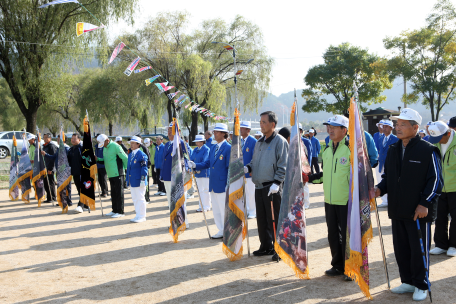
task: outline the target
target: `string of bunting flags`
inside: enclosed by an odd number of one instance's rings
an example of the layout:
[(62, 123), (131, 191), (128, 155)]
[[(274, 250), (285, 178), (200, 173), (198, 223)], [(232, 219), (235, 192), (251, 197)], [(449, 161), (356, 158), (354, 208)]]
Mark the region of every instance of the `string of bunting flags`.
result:
[[(132, 73), (136, 74), (148, 70), (154, 71), (157, 75), (144, 80), (147, 87), (160, 77), (161, 77), (166, 81), (164, 82), (155, 84), (159, 91), (159, 94), (165, 93), (173, 89), (177, 90), (173, 93), (167, 93), (166, 95), (170, 101), (172, 99), (176, 107), (184, 108), (190, 111), (200, 113), (215, 120), (222, 120), (232, 122), (233, 118), (218, 115), (194, 102), (187, 96), (169, 83), (163, 76), (159, 74), (149, 65), (136, 69), (142, 59), (122, 41), (118, 38), (117, 38), (120, 42), (114, 49), (108, 63), (111, 64), (125, 46), (137, 56), (129, 65), (123, 73), (129, 77)], [(76, 33), (78, 37), (88, 32), (95, 31), (95, 30), (105, 28), (105, 25), (97, 18), (81, 3), (77, 0), (55, 0), (39, 6), (39, 8), (44, 8), (49, 6), (58, 4), (75, 3), (79, 5), (83, 8), (102, 25), (98, 26), (89, 23), (79, 22), (76, 25)], [(243, 70), (239, 70), (236, 75), (240, 74)], [(187, 101), (188, 103), (184, 106)]]

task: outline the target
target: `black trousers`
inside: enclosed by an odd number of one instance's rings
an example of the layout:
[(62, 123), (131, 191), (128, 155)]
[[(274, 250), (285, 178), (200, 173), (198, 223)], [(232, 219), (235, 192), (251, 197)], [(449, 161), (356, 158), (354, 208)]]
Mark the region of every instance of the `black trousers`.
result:
[[(417, 224), (415, 221), (405, 221), (392, 219), (392, 231), (394, 251), (402, 283), (406, 283), (414, 286), (422, 290), (426, 290), (428, 289), (424, 264), (418, 233)], [(427, 238), (426, 229), (427, 223), (420, 220), (420, 225), (425, 253), (427, 258)]]
[(111, 192), (112, 210), (115, 213), (124, 214), (124, 188), (123, 188), (125, 176), (119, 176), (115, 177), (109, 178), (111, 188)]
[(312, 157), (311, 164), (311, 171), (312, 175), (314, 173), (320, 173), (320, 169), (318, 161), (318, 157)]
[[(438, 202), (437, 211), (437, 217), (435, 223), (435, 229), (434, 238), (435, 246), (445, 250), (448, 250), (449, 247), (456, 247), (456, 192), (452, 192), (446, 193), (442, 192)], [(450, 226), (448, 225), (448, 214), (450, 214), (451, 218)], [(449, 226), (449, 235), (448, 232), (448, 226)]]
[(344, 272), (345, 264), (346, 233), (347, 231), (347, 219), (348, 205), (334, 205), (325, 203), (325, 213), (326, 221), (328, 232), (328, 240), (330, 248), (332, 258), (331, 262), (331, 266), (342, 272)]
[(145, 201), (148, 202), (150, 201), (149, 192), (150, 183), (149, 181), (150, 177), (149, 173), (146, 178), (147, 182), (146, 190), (145, 195)]
[[(49, 201), (57, 201), (56, 194), (56, 184), (54, 174), (49, 175), (49, 174), (46, 173), (48, 178), (44, 177), (44, 186), (46, 193), (48, 202)], [(49, 180), (49, 184), (48, 182)]]
[(261, 189), (255, 189), (255, 198), (257, 217), (257, 221), (258, 233), (260, 241), (260, 249), (265, 250), (269, 250), (274, 248), (274, 231), (273, 226), (271, 205), (271, 201), (273, 202), (274, 216), (275, 227), (278, 228), (278, 220), (280, 209), (282, 193), (282, 186), (276, 194), (268, 195), (270, 187), (268, 186)]
[(83, 203), (80, 202), (80, 191), (82, 183), (81, 184), (80, 176), (73, 176), (73, 180), (77, 189), (79, 197), (78, 207), (79, 206), (87, 209), (88, 207), (88, 206), (83, 204)]
[(160, 170), (162, 169), (156, 169), (157, 182), (158, 186), (158, 192), (161, 192), (166, 193), (165, 187), (163, 182), (159, 180), (160, 174)]
[(153, 184), (158, 184), (158, 180), (155, 170), (155, 165), (151, 165), (151, 169), (152, 181)]
[(107, 175), (106, 169), (104, 168), (97, 168), (98, 174), (98, 181), (101, 189), (102, 195), (106, 194), (107, 196), (108, 192)]

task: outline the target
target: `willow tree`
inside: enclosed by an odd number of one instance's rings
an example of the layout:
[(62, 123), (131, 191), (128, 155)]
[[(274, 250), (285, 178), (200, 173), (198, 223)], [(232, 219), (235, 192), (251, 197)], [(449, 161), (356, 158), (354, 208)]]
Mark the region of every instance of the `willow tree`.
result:
[[(1, 0), (0, 5), (0, 74), (6, 81), (14, 99), (27, 122), (27, 131), (34, 132), (36, 126), (38, 109), (48, 102), (47, 95), (55, 84), (54, 81), (61, 72), (76, 65), (82, 65), (81, 61), (73, 58), (72, 54), (81, 52), (89, 47), (89, 43), (95, 41), (100, 45), (105, 45), (106, 37), (104, 30), (98, 30), (76, 38), (75, 31), (76, 23), (82, 21), (93, 23), (99, 23), (91, 15), (78, 4), (74, 3), (59, 4), (40, 9), (40, 5), (49, 2), (48, 0)], [(132, 22), (134, 9), (138, 0), (93, 0), (83, 4), (106, 25), (124, 16), (130, 16), (127, 21)], [(107, 55), (101, 50), (100, 55)]]

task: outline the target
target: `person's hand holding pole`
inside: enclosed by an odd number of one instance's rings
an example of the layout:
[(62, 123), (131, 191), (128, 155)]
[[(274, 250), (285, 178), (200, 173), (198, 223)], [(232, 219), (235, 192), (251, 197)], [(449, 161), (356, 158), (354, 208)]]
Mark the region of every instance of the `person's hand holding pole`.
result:
[(427, 216), (428, 212), (428, 208), (425, 207), (421, 205), (418, 205), (415, 211), (414, 220), (415, 222), (417, 219), (418, 218), (425, 218)]

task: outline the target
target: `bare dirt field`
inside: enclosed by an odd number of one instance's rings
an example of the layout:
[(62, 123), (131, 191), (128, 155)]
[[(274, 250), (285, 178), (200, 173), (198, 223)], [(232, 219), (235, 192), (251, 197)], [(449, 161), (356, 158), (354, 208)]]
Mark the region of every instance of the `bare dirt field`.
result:
[[(209, 240), (202, 214), (194, 212), (198, 208), (197, 197), (188, 202), (190, 228), (180, 235), (178, 244), (173, 243), (168, 232), (169, 216), (166, 197), (153, 196), (147, 207), (147, 222), (135, 224), (128, 221), (135, 216), (130, 191), (125, 191), (125, 217), (117, 219), (101, 216), (100, 205), (97, 199), (97, 210), (90, 213), (74, 214), (71, 207), (68, 214), (61, 214), (61, 209), (45, 203), (39, 209), (34, 199), (28, 206), (20, 201), (13, 202), (8, 199), (8, 190), (0, 190), (0, 303), (84, 303), (91, 302), (124, 303), (327, 303), (354, 302), (379, 303), (412, 303), (412, 294), (394, 295), (387, 289), (376, 222), (373, 214), (374, 241), (369, 245), (370, 279), (372, 301), (365, 299), (355, 282), (344, 282), (341, 277), (326, 277), (323, 272), (330, 268), (330, 257), (324, 213), (323, 190), (322, 185), (311, 185), (311, 208), (306, 212), (308, 233), (309, 263), (311, 280), (298, 280), (287, 265), (270, 261), (272, 256), (260, 257), (248, 257), (245, 245), (244, 256), (240, 261), (230, 262), (222, 252), (221, 240)], [(455, 257), (431, 256), (431, 272), (432, 292), (434, 303), (456, 303)], [(392, 288), (398, 286), (400, 281), (392, 245), (391, 226), (385, 209), (380, 214)], [(251, 251), (260, 247), (254, 218), (248, 221)], [(110, 197), (103, 199), (104, 213), (110, 212)], [(208, 215), (211, 232), (216, 233), (211, 211)], [(73, 200), (77, 201), (75, 191), (73, 186)]]

